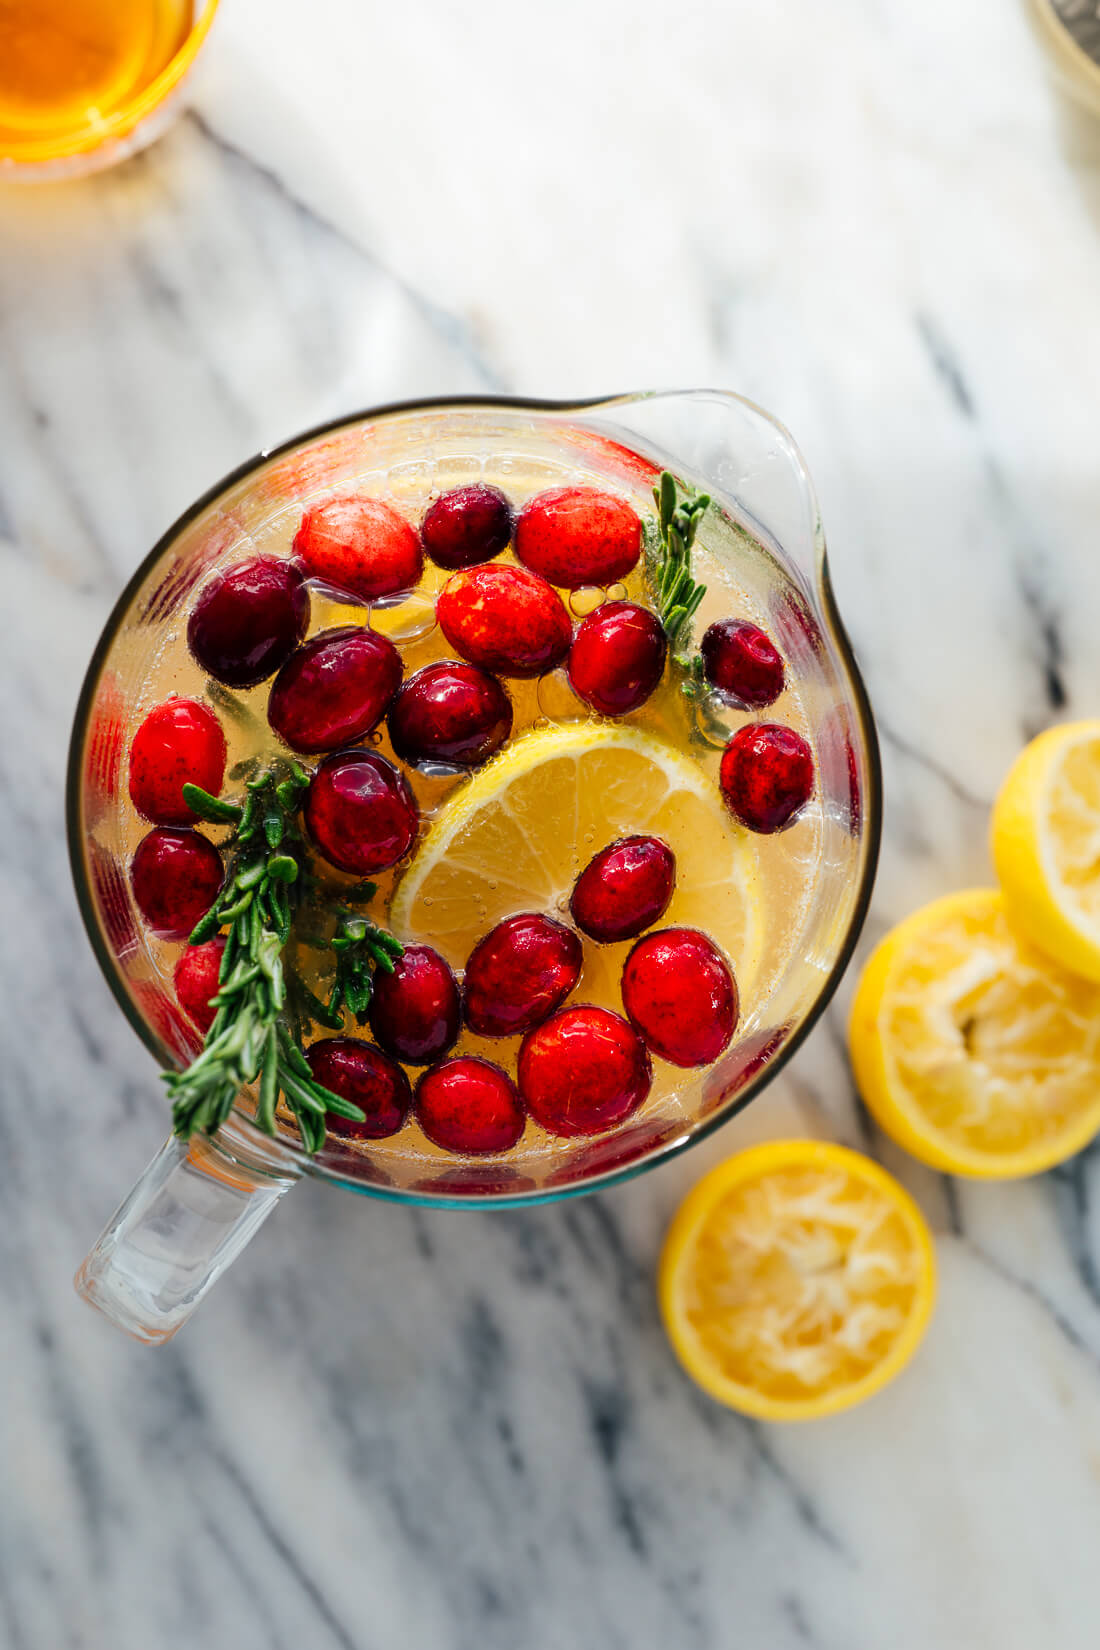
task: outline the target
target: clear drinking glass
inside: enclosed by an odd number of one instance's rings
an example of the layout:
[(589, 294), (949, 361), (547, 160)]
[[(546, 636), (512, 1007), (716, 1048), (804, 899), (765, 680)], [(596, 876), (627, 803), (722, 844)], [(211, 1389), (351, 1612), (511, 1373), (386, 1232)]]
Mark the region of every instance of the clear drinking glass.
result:
[(401, 1202), (448, 1207), (506, 1207), (548, 1201), (612, 1184), (663, 1161), (718, 1127), (749, 1101), (801, 1043), (831, 995), (851, 955), (869, 901), (880, 833), (880, 774), (871, 710), (833, 599), (816, 499), (802, 460), (787, 430), (752, 403), (725, 391), (630, 394), (576, 405), (483, 398), (402, 404), (348, 417), (255, 458), (205, 495), (171, 528), (138, 569), (115, 607), (93, 656), (77, 709), (68, 770), (68, 830), (77, 897), (94, 950), (123, 1012), (162, 1066), (186, 1064), (195, 1050), (195, 1033), (179, 1010), (132, 902), (127, 865), (136, 841), (131, 811), (117, 804), (125, 789), (124, 756), (149, 674), (184, 625), (190, 594), (211, 568), (274, 544), (285, 551), (305, 499), (358, 484), (408, 502), (427, 502), (436, 474), (480, 476), (504, 486), (520, 472), (540, 488), (576, 478), (609, 485), (647, 507), (654, 476), (665, 467), (715, 500), (699, 537), (768, 619), (797, 682), (817, 761), (819, 789), (814, 874), (787, 962), (719, 1062), (641, 1109), (627, 1126), (602, 1138), (523, 1143), (505, 1166), (444, 1158), (409, 1129), (387, 1141), (355, 1143), (331, 1138), (317, 1158), (307, 1158), (290, 1126), (273, 1140), (252, 1127), (247, 1094), (217, 1138), (168, 1142), (111, 1222), (77, 1276), (78, 1291), (120, 1326), (149, 1343), (172, 1335), (288, 1188), (304, 1173), (352, 1191)]
[(220, 0), (194, 0), (191, 26), (172, 56), (151, 79), (140, 80), (133, 92), (101, 111), (89, 110), (65, 132), (36, 132), (30, 125), (22, 136), (14, 138), (0, 133), (0, 182), (36, 182), (78, 177), (114, 165), (149, 145), (165, 131), (182, 107), (187, 83), (193, 72), (198, 55), (209, 35)]

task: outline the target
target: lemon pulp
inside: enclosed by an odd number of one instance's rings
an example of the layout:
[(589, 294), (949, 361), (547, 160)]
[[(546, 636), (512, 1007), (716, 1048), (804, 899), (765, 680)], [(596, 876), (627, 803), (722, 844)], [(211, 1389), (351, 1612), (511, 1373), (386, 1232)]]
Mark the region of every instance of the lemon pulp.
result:
[(948, 1172), (1003, 1177), (1039, 1172), (1081, 1148), (1100, 1125), (1100, 987), (1065, 971), (1018, 935), (1009, 922), (1004, 899), (997, 891), (980, 889), (941, 898), (904, 921), (885, 938), (866, 965), (853, 1005), (850, 1028), (852, 1061), (863, 1097), (882, 1126), (917, 1157)]
[(913, 1201), (879, 1166), (841, 1147), (810, 1141), (787, 1141), (761, 1146), (723, 1163), (691, 1193), (672, 1224), (662, 1260), (660, 1284), (662, 1311), (675, 1349), (690, 1374), (721, 1402), (766, 1419), (806, 1418), (848, 1406), (883, 1385), (901, 1367), (919, 1340), (933, 1303), (934, 1267), (930, 1235)]

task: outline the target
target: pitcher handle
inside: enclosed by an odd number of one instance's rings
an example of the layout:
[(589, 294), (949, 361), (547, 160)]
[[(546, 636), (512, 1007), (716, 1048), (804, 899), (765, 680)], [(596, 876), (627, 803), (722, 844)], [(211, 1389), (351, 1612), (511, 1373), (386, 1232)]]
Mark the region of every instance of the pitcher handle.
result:
[(168, 1341), (189, 1317), (227, 1266), (237, 1257), (301, 1173), (293, 1157), (278, 1141), (262, 1135), (235, 1114), (213, 1140), (199, 1135), (186, 1142), (172, 1136), (149, 1165), (103, 1231), (73, 1280), (78, 1294), (116, 1326), (147, 1345)]

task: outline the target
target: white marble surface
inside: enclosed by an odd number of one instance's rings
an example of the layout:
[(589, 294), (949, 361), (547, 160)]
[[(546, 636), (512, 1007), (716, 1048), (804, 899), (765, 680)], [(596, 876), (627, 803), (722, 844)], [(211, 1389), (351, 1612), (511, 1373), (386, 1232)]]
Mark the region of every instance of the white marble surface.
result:
[[(145, 549), (195, 493), (258, 446), (344, 409), (389, 397), (487, 387), (566, 395), (651, 384), (729, 384), (774, 408), (801, 440), (820, 489), (839, 592), (881, 718), (888, 798), (883, 864), (866, 941), (927, 896), (988, 877), (984, 808), (1018, 743), (1056, 717), (1100, 711), (1100, 327), (1100, 135), (1053, 103), (1020, 7), (1009, 0), (742, 0), (730, 7), (563, 0), (551, 11), (504, 4), (364, 7), (347, 0), (226, 0), (197, 110), (148, 156), (84, 184), (0, 195), (0, 670), (4, 687), (0, 1163), (0, 1642), (5, 1650), (328, 1650), (796, 1650), (1093, 1650), (1100, 1624), (1100, 1151), (1032, 1183), (996, 1189), (922, 1172), (874, 1132), (852, 1098), (837, 1004), (789, 1072), (715, 1143), (608, 1196), (516, 1215), (417, 1214), (301, 1187), (176, 1343), (154, 1355), (109, 1331), (70, 1292), (72, 1266), (165, 1130), (154, 1072), (99, 979), (70, 891), (60, 816), (65, 737), (83, 665), (117, 589)], [(791, 1129), (828, 1135), (878, 1154), (916, 1190), (939, 1234), (943, 1298), (925, 1349), (897, 1385), (858, 1412), (801, 1429), (761, 1429), (719, 1410), (683, 1381), (663, 1340), (653, 1304), (653, 1262), (668, 1213), (711, 1156)]]

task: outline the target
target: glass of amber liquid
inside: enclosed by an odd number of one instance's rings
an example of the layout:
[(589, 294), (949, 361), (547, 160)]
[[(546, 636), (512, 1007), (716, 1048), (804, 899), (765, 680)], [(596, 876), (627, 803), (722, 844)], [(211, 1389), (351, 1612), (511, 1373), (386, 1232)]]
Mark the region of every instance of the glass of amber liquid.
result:
[(0, 182), (76, 176), (111, 165), (140, 149), (160, 134), (180, 104), (181, 88), (210, 29), (219, 0), (0, 0)]

